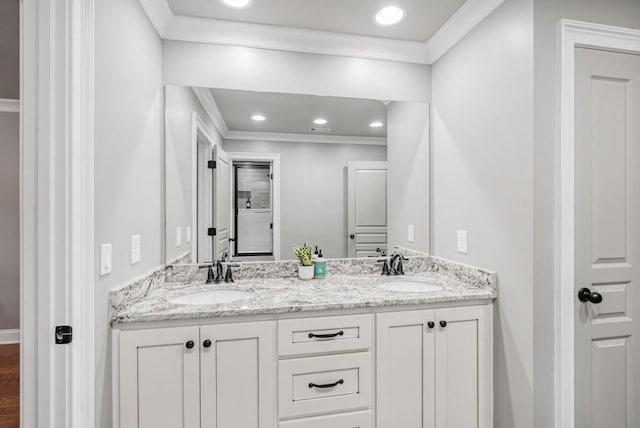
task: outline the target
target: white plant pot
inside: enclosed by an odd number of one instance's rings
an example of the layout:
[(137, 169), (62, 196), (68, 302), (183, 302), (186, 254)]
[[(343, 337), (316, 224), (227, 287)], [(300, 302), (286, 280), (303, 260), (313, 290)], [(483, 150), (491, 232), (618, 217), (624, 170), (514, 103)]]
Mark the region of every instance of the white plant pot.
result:
[(298, 272), (299, 278), (302, 280), (310, 280), (314, 278), (314, 265), (308, 266), (299, 265)]

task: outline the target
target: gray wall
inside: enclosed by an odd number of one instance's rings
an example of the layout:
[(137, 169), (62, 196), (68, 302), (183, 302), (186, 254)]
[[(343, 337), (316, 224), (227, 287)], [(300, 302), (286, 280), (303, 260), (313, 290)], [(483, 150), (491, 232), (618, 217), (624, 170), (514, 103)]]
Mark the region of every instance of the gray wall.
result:
[[(192, 151), (193, 147), (192, 134), (192, 113), (197, 112), (206, 125), (207, 131), (217, 145), (223, 142), (213, 123), (203, 108), (191, 88), (180, 86), (167, 86), (165, 90), (166, 146), (166, 170), (165, 186), (166, 192), (166, 260), (172, 260), (190, 250), (192, 244), (186, 242), (186, 227), (191, 226), (193, 235), (196, 230), (196, 225), (192, 225)], [(181, 247), (176, 246), (176, 230), (178, 226), (182, 227), (183, 238)]]
[(20, 0), (2, 0), (0, 3), (0, 99), (19, 99), (19, 14)]
[(386, 161), (386, 146), (378, 146), (337, 144), (320, 144), (284, 142), (236, 141), (225, 141), (224, 149), (229, 152), (281, 153), (281, 258), (285, 260), (294, 259), (292, 247), (307, 241), (322, 248), (325, 258), (347, 257), (347, 174), (346, 169), (348, 161)]
[[(432, 108), (432, 212), (432, 252), (436, 255), (496, 270), (499, 278), (499, 297), (496, 304), (494, 357), (495, 377), (495, 428), (528, 428), (533, 426), (533, 246), (533, 6), (532, 0), (507, 0), (451, 50), (432, 66), (433, 103)], [(456, 248), (456, 232), (460, 229), (469, 231), (469, 255), (458, 254)]]
[(554, 174), (554, 141), (555, 27), (559, 19), (564, 18), (632, 28), (640, 29), (640, 0), (535, 0), (534, 22), (535, 28), (535, 64), (534, 68), (535, 80), (535, 128), (534, 132), (535, 192), (534, 225), (535, 229), (534, 242), (534, 285), (536, 298), (534, 302), (534, 345), (536, 350), (534, 363), (535, 393), (535, 426), (542, 428), (551, 427), (554, 413), (553, 344), (554, 321), (553, 282), (554, 257), (553, 240)]
[[(393, 102), (389, 104), (387, 111), (388, 195), (389, 242), (391, 246), (397, 245), (423, 252), (429, 252), (429, 103), (420, 103)], [(408, 225), (414, 225), (414, 243), (408, 242)]]
[(163, 41), (163, 80), (165, 84), (276, 92), (404, 101), (431, 101), (430, 66), (396, 62), (272, 50), (174, 41)]
[[(111, 350), (108, 314), (108, 291), (112, 288), (163, 264), (163, 179), (163, 89), (161, 83), (161, 41), (136, 0), (98, 0), (96, 4), (95, 97), (95, 228), (96, 260), (99, 260), (99, 244), (113, 243), (113, 273), (101, 278), (96, 264), (95, 317), (96, 388), (96, 424), (103, 428), (111, 427)], [(130, 238), (132, 234), (141, 234), (141, 262), (135, 265), (130, 265)]]
[(0, 252), (0, 330), (9, 329), (18, 329), (20, 325), (20, 257), (19, 180), (19, 113), (9, 112), (0, 112)]
[[(0, 272), (0, 329), (18, 329), (20, 325), (20, 270), (19, 203), (19, 113), (0, 112), (0, 202)], [(19, 99), (19, 0), (5, 0), (0, 3), (0, 99)]]

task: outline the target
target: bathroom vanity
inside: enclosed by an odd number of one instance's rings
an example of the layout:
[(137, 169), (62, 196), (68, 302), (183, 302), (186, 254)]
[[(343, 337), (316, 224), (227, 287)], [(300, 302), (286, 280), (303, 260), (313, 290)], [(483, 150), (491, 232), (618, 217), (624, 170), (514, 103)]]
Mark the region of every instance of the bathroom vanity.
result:
[[(331, 275), (325, 280), (301, 281), (292, 276), (238, 279), (235, 283), (205, 284), (201, 281), (153, 284), (142, 296), (132, 297), (136, 290), (118, 290), (112, 297), (114, 410), (114, 421), (119, 428), (176, 427), (389, 428), (492, 428), (492, 369), (493, 301), (496, 297), (495, 274), (425, 256), (419, 269), (405, 276), (382, 276), (372, 271), (349, 275)], [(329, 261), (330, 270), (341, 261)]]

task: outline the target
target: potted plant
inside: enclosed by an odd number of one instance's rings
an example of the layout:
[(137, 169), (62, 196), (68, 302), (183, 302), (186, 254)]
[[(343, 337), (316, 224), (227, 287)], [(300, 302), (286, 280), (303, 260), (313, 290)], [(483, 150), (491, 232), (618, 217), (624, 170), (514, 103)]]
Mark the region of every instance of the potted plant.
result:
[(300, 262), (298, 269), (299, 278), (303, 280), (308, 280), (313, 279), (314, 275), (314, 267), (312, 263), (312, 246), (305, 242), (303, 246), (293, 248), (295, 254)]

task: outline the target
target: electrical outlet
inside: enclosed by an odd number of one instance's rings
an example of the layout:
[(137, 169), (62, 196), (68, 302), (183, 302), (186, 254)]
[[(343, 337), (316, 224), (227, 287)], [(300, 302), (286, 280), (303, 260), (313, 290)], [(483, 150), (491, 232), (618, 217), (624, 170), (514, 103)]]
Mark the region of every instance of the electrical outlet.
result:
[(176, 230), (176, 245), (177, 247), (181, 246), (182, 242), (182, 229), (181, 227), (177, 227)]
[(414, 225), (408, 225), (408, 242), (412, 243), (415, 242), (415, 236), (414, 229)]
[(189, 243), (191, 242), (191, 228), (192, 227), (188, 226), (186, 228), (186, 242)]
[(112, 273), (112, 244), (102, 244), (100, 247), (100, 277)]
[(141, 256), (141, 250), (140, 235), (138, 234), (136, 235), (132, 235), (131, 238), (131, 264), (135, 264), (139, 262), (140, 262)]
[(464, 254), (468, 254), (468, 232), (463, 230), (458, 230), (457, 233), (457, 251), (460, 253)]

